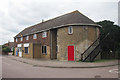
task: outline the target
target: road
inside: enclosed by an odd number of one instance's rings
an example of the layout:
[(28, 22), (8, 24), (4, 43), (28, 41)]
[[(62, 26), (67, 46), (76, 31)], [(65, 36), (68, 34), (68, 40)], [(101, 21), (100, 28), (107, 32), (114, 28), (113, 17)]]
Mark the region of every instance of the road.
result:
[(5, 78), (93, 78), (97, 77), (104, 78), (118, 78), (118, 73), (117, 73), (111, 70), (117, 69), (119, 67), (117, 66), (108, 67), (96, 68), (54, 68), (40, 67), (36, 67), (32, 65), (16, 61), (6, 57), (7, 56), (3, 56), (2, 59), (2, 77)]

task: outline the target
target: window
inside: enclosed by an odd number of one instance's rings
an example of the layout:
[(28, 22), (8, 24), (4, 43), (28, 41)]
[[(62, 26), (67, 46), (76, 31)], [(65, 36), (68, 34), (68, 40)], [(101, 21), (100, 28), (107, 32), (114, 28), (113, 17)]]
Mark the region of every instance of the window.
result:
[(37, 39), (37, 34), (34, 34), (33, 37), (33, 39)]
[(68, 34), (72, 34), (73, 33), (73, 29), (72, 26), (69, 26), (68, 29)]
[(18, 41), (17, 37), (16, 39), (16, 43)]
[(28, 47), (25, 47), (25, 53), (28, 54)]
[(21, 37), (21, 41), (23, 41), (23, 37)]
[(89, 28), (86, 26), (83, 27), (85, 31), (86, 30)]
[(46, 46), (42, 46), (42, 54), (47, 54), (47, 47)]
[(43, 38), (47, 37), (47, 32), (43, 32), (42, 35)]
[(26, 36), (26, 40), (29, 40), (29, 36)]

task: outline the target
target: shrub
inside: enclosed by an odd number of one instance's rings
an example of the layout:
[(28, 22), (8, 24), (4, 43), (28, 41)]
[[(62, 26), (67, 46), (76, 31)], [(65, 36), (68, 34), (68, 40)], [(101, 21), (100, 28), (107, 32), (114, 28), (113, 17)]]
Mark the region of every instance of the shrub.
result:
[(2, 52), (6, 52), (6, 53), (10, 52), (10, 48), (5, 46), (2, 46)]

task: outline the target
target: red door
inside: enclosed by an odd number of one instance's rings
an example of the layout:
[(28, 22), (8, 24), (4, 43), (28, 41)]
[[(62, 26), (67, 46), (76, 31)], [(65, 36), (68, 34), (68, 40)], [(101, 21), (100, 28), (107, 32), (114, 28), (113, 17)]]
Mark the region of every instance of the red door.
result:
[(68, 61), (74, 61), (74, 46), (68, 46)]

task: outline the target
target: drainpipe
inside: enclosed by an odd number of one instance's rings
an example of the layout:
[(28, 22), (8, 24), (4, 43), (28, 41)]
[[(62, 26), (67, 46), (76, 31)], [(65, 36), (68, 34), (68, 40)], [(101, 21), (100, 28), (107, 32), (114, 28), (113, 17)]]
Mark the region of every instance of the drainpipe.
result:
[(51, 38), (50, 36), (51, 42), (50, 41), (51, 46), (50, 44), (51, 48), (51, 54), (50, 52), (51, 56), (51, 59), (53, 59), (52, 48), (52, 29), (50, 32)]

